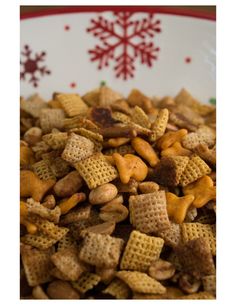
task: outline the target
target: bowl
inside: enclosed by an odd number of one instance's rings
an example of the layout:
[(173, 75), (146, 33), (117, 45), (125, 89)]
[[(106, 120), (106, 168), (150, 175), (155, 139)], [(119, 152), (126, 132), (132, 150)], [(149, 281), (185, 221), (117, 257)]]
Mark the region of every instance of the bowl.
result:
[(26, 97), (36, 92), (46, 99), (50, 98), (55, 91), (66, 92), (77, 92), (81, 95), (103, 83), (125, 95), (133, 88), (137, 88), (149, 96), (175, 95), (184, 87), (195, 97), (204, 103), (215, 102), (216, 80), (216, 24), (213, 16), (206, 14), (167, 7), (84, 7), (68, 7), (49, 9), (42, 12), (23, 14), (21, 18), (21, 95)]

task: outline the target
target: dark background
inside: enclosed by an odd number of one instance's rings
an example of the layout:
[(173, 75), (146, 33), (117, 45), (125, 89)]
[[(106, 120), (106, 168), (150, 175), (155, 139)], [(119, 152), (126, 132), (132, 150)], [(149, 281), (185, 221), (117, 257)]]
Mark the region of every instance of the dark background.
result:
[[(190, 9), (193, 11), (209, 12), (215, 15), (216, 15), (216, 6), (170, 6), (178, 10), (178, 8)], [(31, 12), (41, 11), (46, 10), (49, 8), (66, 7), (68, 6), (21, 6), (20, 9), (20, 13)]]

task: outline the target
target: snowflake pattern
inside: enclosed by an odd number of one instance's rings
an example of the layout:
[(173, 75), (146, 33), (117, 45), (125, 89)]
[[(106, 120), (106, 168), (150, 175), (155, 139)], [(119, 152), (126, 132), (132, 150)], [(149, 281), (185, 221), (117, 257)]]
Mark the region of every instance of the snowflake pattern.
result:
[(91, 57), (91, 61), (98, 61), (98, 70), (108, 66), (113, 61), (115, 62), (114, 66), (115, 76), (118, 78), (126, 79), (134, 77), (135, 65), (135, 61), (138, 57), (143, 64), (151, 68), (153, 61), (157, 60), (157, 55), (159, 51), (159, 47), (155, 46), (152, 40), (156, 34), (161, 32), (160, 25), (160, 20), (154, 18), (154, 14), (148, 14), (147, 18), (143, 18), (136, 21), (133, 16), (136, 13), (126, 12), (118, 12), (113, 13), (114, 21), (110, 21), (101, 16), (91, 20), (91, 26), (86, 30), (100, 41), (100, 45), (96, 45), (94, 49), (88, 50)]
[(52, 71), (48, 70), (46, 66), (42, 66), (41, 63), (45, 61), (46, 52), (42, 52), (38, 54), (36, 52), (33, 59), (32, 56), (32, 51), (28, 45), (25, 45), (23, 50), (21, 53), (22, 56), (25, 57), (25, 61), (21, 61), (20, 63), (22, 68), (20, 74), (20, 78), (21, 80), (25, 80), (27, 74), (31, 75), (30, 76), (29, 82), (30, 84), (31, 82), (34, 87), (38, 87), (39, 77), (39, 75), (43, 76), (46, 74), (50, 74), (51, 72)]

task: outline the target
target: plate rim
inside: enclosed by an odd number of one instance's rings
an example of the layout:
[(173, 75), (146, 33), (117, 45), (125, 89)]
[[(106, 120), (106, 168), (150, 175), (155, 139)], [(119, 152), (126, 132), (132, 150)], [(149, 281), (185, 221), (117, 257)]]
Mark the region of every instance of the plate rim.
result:
[(194, 11), (190, 8), (175, 7), (165, 6), (68, 6), (64, 7), (53, 7), (38, 11), (34, 12), (28, 12), (20, 13), (20, 20), (23, 21), (27, 19), (43, 17), (55, 15), (61, 15), (70, 13), (74, 13), (103, 12), (108, 11), (117, 12), (123, 10), (133, 12), (145, 12), (162, 14), (182, 16), (183, 17), (190, 17), (194, 18), (203, 19), (214, 22), (216, 21), (216, 14), (213, 12)]

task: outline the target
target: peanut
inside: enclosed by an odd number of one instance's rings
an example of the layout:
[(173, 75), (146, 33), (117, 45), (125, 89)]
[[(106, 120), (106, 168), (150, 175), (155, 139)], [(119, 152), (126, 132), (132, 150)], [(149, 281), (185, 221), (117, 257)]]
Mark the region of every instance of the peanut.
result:
[(100, 211), (99, 217), (104, 221), (113, 221), (117, 223), (122, 221), (127, 218), (127, 217), (129, 213), (128, 209), (122, 204), (112, 202), (114, 203), (108, 203), (101, 208)]
[(153, 262), (149, 268), (148, 272), (150, 276), (159, 281), (160, 280), (166, 280), (172, 277), (175, 273), (175, 268), (170, 262), (160, 259), (158, 260)]
[(80, 175), (77, 171), (72, 171), (64, 177), (58, 181), (57, 182), (54, 186), (54, 190), (55, 194), (59, 197), (68, 197), (79, 191), (80, 188), (82, 187), (83, 183), (82, 177)]
[(48, 296), (52, 299), (80, 299), (80, 295), (79, 294), (68, 282), (60, 280), (55, 280), (48, 285), (47, 292)]
[(116, 186), (110, 183), (106, 183), (108, 184), (104, 184), (92, 190), (89, 195), (89, 202), (93, 205), (97, 205), (106, 203), (109, 201), (110, 201), (115, 198), (118, 192)]
[(33, 127), (29, 129), (25, 132), (24, 136), (24, 140), (31, 146), (35, 145), (35, 144), (41, 140), (42, 134), (42, 130), (40, 128), (36, 127)]

